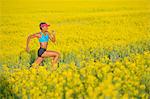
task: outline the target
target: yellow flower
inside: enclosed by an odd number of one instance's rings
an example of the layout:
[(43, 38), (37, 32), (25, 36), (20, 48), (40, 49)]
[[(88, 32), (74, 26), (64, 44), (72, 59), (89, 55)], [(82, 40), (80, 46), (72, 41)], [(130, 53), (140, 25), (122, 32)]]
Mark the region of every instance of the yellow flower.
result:
[(140, 85), (141, 90), (142, 89), (145, 89), (146, 88), (145, 85)]
[(127, 93), (123, 95), (122, 99), (129, 99), (129, 95)]

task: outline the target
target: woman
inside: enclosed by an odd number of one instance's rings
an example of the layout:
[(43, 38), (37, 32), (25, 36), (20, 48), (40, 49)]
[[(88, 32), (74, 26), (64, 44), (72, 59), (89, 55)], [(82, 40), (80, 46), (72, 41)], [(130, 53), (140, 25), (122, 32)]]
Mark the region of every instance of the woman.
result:
[(50, 25), (44, 22), (41, 22), (39, 26), (40, 26), (40, 30), (42, 31), (39, 32), (28, 36), (27, 41), (26, 51), (29, 52), (29, 45), (28, 47), (30, 40), (30, 39), (37, 38), (39, 39), (40, 47), (38, 50), (38, 56), (37, 58), (32, 65), (32, 66), (37, 65), (39, 65), (44, 59), (44, 58), (48, 57), (52, 57), (53, 58), (51, 64), (52, 64), (52, 68), (54, 71), (57, 67), (54, 65), (57, 64), (58, 60), (60, 56), (60, 54), (58, 52), (54, 51), (47, 50), (48, 42), (49, 38), (54, 44), (56, 41), (54, 33), (54, 30), (52, 35), (49, 31), (48, 33), (48, 28)]

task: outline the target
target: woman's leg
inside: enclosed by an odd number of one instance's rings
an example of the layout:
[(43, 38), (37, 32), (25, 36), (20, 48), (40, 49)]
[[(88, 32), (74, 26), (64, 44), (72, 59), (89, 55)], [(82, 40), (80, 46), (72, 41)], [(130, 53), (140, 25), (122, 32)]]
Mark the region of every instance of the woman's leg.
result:
[(51, 62), (54, 69), (56, 67), (54, 65), (57, 63), (60, 56), (60, 54), (58, 52), (54, 51), (46, 50), (48, 51), (46, 51), (40, 56), (45, 57), (53, 57), (52, 62)]
[(38, 68), (39, 64), (45, 59), (42, 57), (37, 57), (37, 58), (32, 65), (33, 68)]
[(42, 57), (37, 57), (37, 58), (32, 65), (33, 68), (38, 68), (39, 64), (45, 59)]
[(41, 57), (42, 53), (47, 49), (44, 49), (40, 47), (38, 50), (38, 57), (37, 58), (32, 65), (32, 66), (35, 65), (37, 66), (38, 65), (44, 60), (44, 57)]
[(37, 57), (37, 59), (33, 62), (36, 63), (38, 65), (45, 59), (42, 57)]

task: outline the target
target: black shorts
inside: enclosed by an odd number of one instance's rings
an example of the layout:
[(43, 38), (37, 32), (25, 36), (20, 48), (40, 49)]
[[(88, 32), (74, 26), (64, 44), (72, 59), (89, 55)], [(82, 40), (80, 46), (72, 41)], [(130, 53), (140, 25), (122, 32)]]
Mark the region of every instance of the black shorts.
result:
[(41, 48), (41, 46), (38, 50), (38, 56), (41, 57), (41, 55), (47, 50), (45, 48)]

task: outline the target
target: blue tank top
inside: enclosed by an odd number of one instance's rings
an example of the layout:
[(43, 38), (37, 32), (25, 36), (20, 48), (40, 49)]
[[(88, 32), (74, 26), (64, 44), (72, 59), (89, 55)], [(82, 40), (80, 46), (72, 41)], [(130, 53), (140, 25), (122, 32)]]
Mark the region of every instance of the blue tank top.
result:
[(48, 34), (44, 35), (41, 31), (40, 34), (42, 35), (40, 39), (39, 37), (39, 42), (48, 42), (49, 38)]

